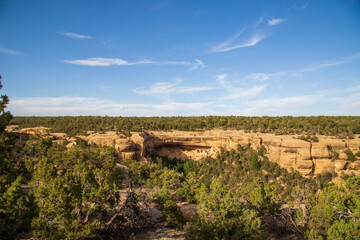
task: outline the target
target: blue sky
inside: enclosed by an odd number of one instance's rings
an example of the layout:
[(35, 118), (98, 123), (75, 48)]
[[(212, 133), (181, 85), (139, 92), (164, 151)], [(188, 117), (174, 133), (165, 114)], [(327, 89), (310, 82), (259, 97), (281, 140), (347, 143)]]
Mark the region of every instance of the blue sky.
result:
[(349, 0), (305, 1), (301, 0), (271, 1), (199, 1), (161, 0), (104, 1), (0, 0), (0, 70), (4, 87), (0, 92), (10, 97), (9, 110), (16, 116), (99, 115), (120, 116), (174, 116), (229, 115), (258, 116), (360, 115), (360, 0)]

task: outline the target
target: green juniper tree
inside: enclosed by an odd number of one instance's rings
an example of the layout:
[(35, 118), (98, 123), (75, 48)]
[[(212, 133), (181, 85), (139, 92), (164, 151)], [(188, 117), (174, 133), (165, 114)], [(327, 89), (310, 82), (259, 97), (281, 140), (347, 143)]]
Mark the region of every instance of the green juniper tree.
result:
[[(5, 130), (7, 125), (8, 126), (12, 118), (12, 116), (9, 111), (5, 111), (6, 107), (9, 102), (9, 98), (5, 95), (1, 95), (0, 106), (0, 233), (1, 239), (14, 239), (17, 234), (30, 230), (30, 224), (33, 213), (33, 199), (32, 195), (25, 195), (21, 187), (24, 182), (22, 174), (24, 171), (24, 167), (13, 159), (12, 152), (15, 148), (16, 140), (15, 135)], [(0, 89), (2, 88), (1, 81), (1, 75), (0, 78)]]
[[(55, 143), (45, 151), (40, 153), (41, 158), (33, 177), (32, 182), (34, 186), (34, 194), (39, 206), (39, 215), (33, 219), (32, 224), (35, 238), (46, 239), (81, 239), (95, 235), (96, 230), (103, 226), (108, 221), (110, 217), (116, 215), (119, 202), (119, 195), (118, 190), (122, 181), (122, 174), (116, 164), (118, 160), (116, 152), (114, 148), (110, 147), (99, 149), (95, 146), (85, 145), (76, 145), (69, 149), (63, 149)], [(39, 148), (44, 148), (44, 141), (39, 141)]]

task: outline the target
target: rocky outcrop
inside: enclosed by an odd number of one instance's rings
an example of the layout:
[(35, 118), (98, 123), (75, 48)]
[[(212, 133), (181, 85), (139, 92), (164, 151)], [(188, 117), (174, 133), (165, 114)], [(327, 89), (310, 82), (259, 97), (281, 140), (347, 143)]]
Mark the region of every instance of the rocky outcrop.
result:
[(126, 138), (114, 131), (109, 131), (105, 133), (94, 133), (82, 138), (89, 143), (94, 143), (98, 145), (107, 146), (113, 146), (118, 152), (121, 159), (139, 159), (147, 155), (142, 151), (146, 148), (144, 142), (146, 137), (141, 135), (137, 133), (133, 134), (131, 138)]
[[(360, 161), (349, 162), (344, 151), (349, 149), (356, 153), (360, 150), (360, 140), (358, 135), (354, 139), (344, 140), (329, 136), (318, 136), (319, 142), (312, 143), (298, 139), (298, 135), (283, 135), (277, 136), (273, 134), (249, 133), (242, 131), (226, 131), (212, 130), (214, 131), (192, 132), (183, 132), (179, 131), (165, 132), (152, 132), (148, 141), (152, 142), (148, 151), (156, 150), (159, 155), (184, 159), (187, 158), (199, 159), (205, 156), (214, 156), (223, 148), (228, 150), (235, 149), (238, 144), (250, 144), (253, 148), (258, 149), (262, 144), (267, 150), (267, 155), (270, 160), (289, 170), (294, 169), (298, 171), (305, 176), (312, 173), (319, 174), (327, 172), (337, 172), (340, 176), (342, 172), (348, 174), (359, 174)], [(333, 159), (336, 152), (338, 153), (338, 159)]]
[[(246, 133), (243, 131), (225, 130), (218, 130), (191, 132), (178, 131), (174, 130), (169, 132), (157, 131), (146, 133), (135, 133), (129, 138), (123, 139), (119, 139), (115, 132), (109, 132), (105, 134), (92, 134), (86, 138), (87, 141), (96, 143), (102, 145), (109, 145), (113, 144), (119, 152), (122, 159), (130, 158), (135, 159), (145, 159), (148, 153), (155, 151), (162, 156), (181, 159), (191, 158), (197, 160), (207, 156), (215, 157), (222, 148), (227, 150), (236, 149), (238, 144), (243, 145), (250, 144), (254, 149), (259, 149), (262, 144), (267, 150), (267, 155), (270, 160), (289, 170), (294, 169), (298, 171), (305, 176), (312, 173), (319, 174), (327, 172), (331, 172), (351, 174), (358, 174), (360, 169), (360, 161), (349, 162), (344, 151), (349, 149), (356, 153), (360, 150), (360, 140), (358, 135), (355, 139), (343, 140), (328, 136), (318, 136), (319, 142), (313, 143), (298, 139), (297, 135), (281, 135), (254, 133)], [(334, 153), (338, 153), (338, 159), (334, 160)]]
[[(174, 158), (183, 159), (190, 158), (197, 160), (207, 156), (215, 157), (222, 148), (227, 150), (236, 149), (238, 144), (243, 145), (250, 144), (253, 148), (258, 149), (263, 145), (267, 150), (267, 155), (270, 160), (289, 170), (294, 169), (298, 171), (305, 176), (311, 173), (319, 174), (327, 172), (331, 172), (353, 174), (360, 174), (360, 162), (359, 158), (354, 162), (348, 161), (345, 150), (349, 149), (354, 153), (360, 152), (360, 136), (356, 135), (354, 139), (344, 140), (329, 136), (318, 135), (319, 142), (309, 142), (298, 139), (298, 135), (280, 135), (256, 133), (247, 133), (243, 131), (229, 130), (218, 130), (187, 132), (174, 130), (166, 132), (162, 131), (156, 131), (140, 133), (132, 133), (131, 137), (126, 137), (114, 131), (110, 131), (105, 133), (91, 133), (87, 136), (80, 137), (90, 143), (106, 146), (114, 146), (118, 152), (121, 159), (134, 159), (145, 160), (149, 153), (156, 151), (159, 155)], [(62, 136), (61, 134), (52, 134), (53, 138), (58, 138)], [(74, 143), (74, 139), (67, 139), (71, 142), (69, 146)], [(28, 132), (34, 132), (34, 129), (27, 129)], [(48, 129), (40, 129), (44, 131)]]

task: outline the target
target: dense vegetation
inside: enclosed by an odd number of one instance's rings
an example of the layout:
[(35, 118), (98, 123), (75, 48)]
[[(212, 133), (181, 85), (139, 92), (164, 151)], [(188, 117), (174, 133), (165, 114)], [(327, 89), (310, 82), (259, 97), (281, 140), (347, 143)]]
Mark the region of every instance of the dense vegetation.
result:
[[(47, 136), (34, 136), (27, 140), (17, 139), (14, 134), (7, 132), (4, 128), (10, 123), (12, 115), (4, 110), (9, 101), (6, 96), (2, 96), (0, 110), (0, 239), (26, 238), (27, 233), (38, 239), (126, 239), (131, 235), (154, 228), (149, 217), (148, 206), (152, 204), (163, 213), (163, 220), (167, 222), (168, 227), (182, 229), (186, 232), (186, 239), (259, 239), (287, 237), (302, 239), (360, 239), (360, 176), (345, 176), (346, 182), (345, 186), (338, 186), (331, 183), (331, 173), (304, 178), (297, 172), (290, 172), (269, 161), (264, 146), (257, 150), (248, 145), (244, 146), (238, 145), (237, 149), (229, 151), (222, 150), (215, 158), (205, 157), (199, 161), (174, 159), (156, 156), (156, 152), (149, 156), (147, 162), (132, 160), (119, 161), (116, 151), (113, 147), (101, 147), (78, 140), (76, 145), (66, 149), (67, 141), (54, 142)], [(68, 122), (73, 134), (83, 131), (96, 129), (100, 131), (117, 127), (120, 130), (135, 130), (131, 127), (154, 129), (170, 129), (184, 126), (184, 130), (197, 129), (197, 124), (207, 123), (200, 128), (221, 126), (215, 120), (225, 119), (226, 123), (221, 127), (240, 127), (254, 120), (258, 125), (262, 122), (261, 118), (214, 117), (194, 118), (114, 118), (89, 117), (66, 117), (58, 118), (27, 118), (17, 118), (13, 121), (24, 126), (39, 125), (51, 127), (58, 131), (63, 131)], [(272, 118), (275, 125), (285, 122), (285, 128), (278, 128), (288, 131), (293, 123), (302, 120), (304, 124), (294, 130), (316, 131), (330, 129), (330, 121), (334, 123), (334, 134), (343, 131), (347, 134), (358, 133), (358, 117), (329, 117), (297, 118), (285, 117), (283, 118)], [(197, 205), (197, 215), (186, 221), (178, 205), (179, 200)], [(260, 125), (255, 129), (255, 125), (249, 124), (247, 130), (263, 129), (271, 131), (272, 127)], [(313, 137), (304, 137), (304, 141), (315, 141)], [(144, 194), (137, 190), (142, 188), (149, 189)], [(133, 124), (122, 129), (123, 124)], [(213, 125), (205, 122), (211, 119)], [(186, 124), (196, 123), (191, 127)]]
[(254, 117), (230, 116), (183, 117), (117, 117), (83, 116), (73, 117), (68, 116), (64, 117), (15, 117), (11, 123), (19, 125), (22, 127), (33, 127), (42, 126), (51, 128), (53, 132), (63, 132), (72, 135), (84, 134), (87, 131), (103, 131), (107, 130), (128, 131), (159, 130), (167, 130), (176, 129), (185, 131), (218, 128), (227, 128), (250, 131), (269, 132), (280, 134), (313, 134), (336, 135), (340, 137), (351, 137), (355, 134), (360, 134), (360, 117), (343, 116), (339, 117), (322, 116), (314, 117)]
[[(347, 177), (346, 187), (341, 187), (331, 184), (331, 173), (303, 178), (298, 172), (290, 172), (269, 161), (265, 155), (265, 148), (260, 148), (257, 152), (249, 146), (239, 146), (237, 150), (223, 151), (215, 158), (207, 157), (198, 162), (191, 160), (182, 161), (175, 159), (171, 160), (163, 157), (152, 157), (149, 164), (130, 160), (125, 163), (129, 168), (130, 175), (138, 177), (133, 178), (134, 183), (151, 187), (155, 186), (157, 199), (171, 199), (171, 196), (182, 196), (186, 201), (198, 204), (198, 217), (184, 225), (187, 239), (262, 239), (268, 237), (281, 237), (285, 235), (295, 237), (311, 239), (358, 239), (360, 235), (360, 177)], [(166, 216), (171, 221), (176, 221), (176, 227), (181, 220), (175, 216)], [(286, 203), (289, 207), (283, 208)]]

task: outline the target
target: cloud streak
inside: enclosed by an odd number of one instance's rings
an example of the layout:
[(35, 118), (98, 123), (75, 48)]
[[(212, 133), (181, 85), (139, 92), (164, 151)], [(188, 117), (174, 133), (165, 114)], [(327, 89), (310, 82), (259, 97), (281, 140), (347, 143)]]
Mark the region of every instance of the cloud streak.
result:
[(178, 94), (190, 94), (202, 91), (205, 91), (212, 90), (212, 88), (204, 87), (183, 87), (177, 86), (185, 80), (179, 78), (172, 82), (173, 83), (167, 82), (162, 82), (156, 83), (151, 86), (147, 89), (142, 88), (138, 88), (132, 89), (132, 91), (140, 95), (159, 96), (164, 96)]
[(301, 5), (297, 4), (295, 4), (288, 8), (287, 10), (294, 10), (292, 9), (299, 10), (306, 10), (308, 7), (309, 6), (308, 3), (305, 3)]
[(253, 98), (260, 95), (265, 89), (267, 85), (260, 85), (252, 87), (247, 89), (235, 87), (228, 81), (226, 80), (228, 76), (227, 74), (220, 74), (222, 75), (217, 75), (216, 78), (219, 84), (228, 91), (228, 94), (218, 99), (223, 101), (226, 100), (231, 100), (233, 101), (242, 100), (246, 98)]
[[(321, 92), (317, 92), (309, 95), (304, 95), (288, 97), (278, 97), (263, 99), (258, 99), (251, 101), (244, 102), (245, 110), (241, 113), (246, 115), (261, 116), (267, 115), (271, 116), (300, 115), (351, 115), (355, 116), (360, 114), (360, 86), (354, 86), (354, 87), (343, 89), (328, 89)], [(320, 113), (318, 109), (312, 109), (310, 108), (317, 105), (322, 106), (325, 104), (331, 105), (330, 109), (321, 111)]]
[[(275, 116), (290, 115), (299, 114), (298, 108), (310, 106), (316, 102), (316, 96), (295, 96), (293, 97), (274, 98), (266, 99), (262, 99), (251, 101), (245, 102), (246, 108), (244, 111), (245, 114), (250, 115), (268, 115)], [(298, 106), (297, 108), (293, 106)]]
[(267, 20), (267, 25), (272, 26), (277, 25), (283, 22), (284, 20), (285, 22), (285, 19), (277, 18), (272, 18)]
[(325, 68), (344, 64), (349, 63), (356, 60), (360, 58), (360, 53), (357, 53), (339, 60), (326, 61), (326, 62), (315, 64), (306, 68), (300, 70), (300, 72), (310, 72), (319, 70)]
[(244, 31), (245, 30), (242, 30), (233, 37), (223, 42), (216, 46), (211, 49), (212, 52), (225, 52), (239, 48), (250, 47), (254, 46), (266, 38), (265, 34), (259, 31), (254, 33), (253, 35), (248, 38), (244, 39), (241, 41), (237, 43), (235, 43), (236, 41), (239, 37)]
[(297, 6), (297, 10), (303, 10), (307, 9), (308, 5), (307, 3), (306, 3), (302, 5), (298, 7)]
[[(72, 96), (19, 98), (12, 98), (8, 109), (16, 116), (62, 116), (66, 115), (73, 116), (83, 115), (134, 116), (189, 116), (212, 115), (226, 115), (265, 116), (310, 115), (353, 115), (355, 116), (360, 114), (360, 86), (355, 86), (345, 89), (330, 89), (308, 95), (285, 97), (260, 98), (252, 100), (247, 97), (240, 102), (242, 103), (220, 100), (216, 100), (209, 102), (190, 102), (164, 101), (158, 104), (135, 104), (121, 103), (114, 101), (104, 99)], [(331, 108), (327, 109), (318, 110), (317, 106), (329, 105), (331, 102)], [(225, 74), (218, 76), (218, 80), (225, 80), (228, 76)]]
[(99, 116), (97, 115), (108, 116), (167, 116), (204, 115), (211, 103), (184, 103), (171, 101), (158, 104), (132, 104), (120, 103), (104, 99), (82, 97), (70, 96), (61, 96), (59, 97), (46, 97), (24, 98), (13, 98), (9, 106), (10, 111), (17, 116), (69, 116), (90, 115)]
[(156, 110), (163, 113), (165, 112), (171, 116), (184, 115), (183, 113), (186, 112), (191, 115), (198, 115), (198, 116), (206, 114), (208, 112), (207, 108), (212, 104), (210, 103), (188, 103), (170, 102), (166, 102), (166, 103), (155, 105), (152, 107)]
[[(14, 98), (9, 105), (9, 109), (16, 115), (33, 116), (41, 116), (80, 115), (114, 115), (119, 114), (120, 116), (122, 112), (129, 112), (130, 109), (141, 109), (147, 106), (143, 104), (122, 104), (116, 103), (112, 101), (94, 98), (81, 97), (73, 96), (61, 96), (59, 97), (45, 97), (23, 98)], [(130, 112), (135, 114), (135, 112)]]
[[(209, 52), (225, 52), (240, 48), (251, 47), (256, 45), (268, 37), (270, 33), (269, 30), (271, 27), (280, 24), (286, 20), (282, 18), (271, 18), (266, 21), (266, 24), (264, 24), (264, 17), (260, 17), (250, 30), (245, 32), (245, 28), (240, 31), (232, 37), (211, 48)], [(248, 34), (243, 37), (244, 33)]]
[(348, 115), (359, 116), (360, 112), (360, 93), (353, 93), (355, 94), (348, 95), (344, 97), (337, 97), (330, 100), (332, 100), (339, 105), (335, 108), (331, 113), (331, 114), (336, 115)]
[(93, 38), (92, 36), (79, 34), (78, 33), (68, 32), (60, 32), (60, 34), (67, 36), (74, 39), (89, 39)]
[(76, 65), (91, 66), (122, 66), (143, 65), (147, 64), (150, 65), (177, 65), (190, 66), (190, 70), (192, 70), (196, 69), (200, 67), (205, 67), (205, 65), (201, 60), (195, 59), (194, 62), (178, 61), (155, 61), (146, 59), (133, 62), (130, 62), (126, 60), (119, 58), (86, 58), (88, 59), (68, 60), (63, 60), (63, 62)]
[(22, 52), (14, 50), (1, 47), (0, 48), (0, 52), (6, 54), (10, 55), (19, 56), (24, 55)]
[(277, 72), (275, 73), (253, 73), (246, 76), (244, 78), (245, 81), (259, 82), (263, 82), (268, 81), (274, 79), (279, 79), (280, 77), (285, 75), (285, 72)]

